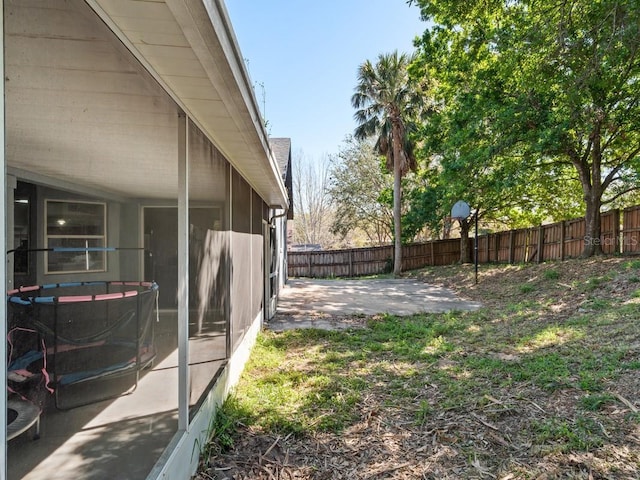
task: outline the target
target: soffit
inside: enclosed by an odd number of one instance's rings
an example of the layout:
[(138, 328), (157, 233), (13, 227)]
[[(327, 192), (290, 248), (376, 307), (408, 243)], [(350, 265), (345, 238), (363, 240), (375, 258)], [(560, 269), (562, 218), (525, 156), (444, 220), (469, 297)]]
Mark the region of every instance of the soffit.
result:
[(184, 110), (268, 204), (287, 206), (287, 196), (280, 172), (270, 148), (257, 105), (224, 5), (220, 1), (184, 0), (137, 1), (127, 0), (88, 0), (88, 3)]

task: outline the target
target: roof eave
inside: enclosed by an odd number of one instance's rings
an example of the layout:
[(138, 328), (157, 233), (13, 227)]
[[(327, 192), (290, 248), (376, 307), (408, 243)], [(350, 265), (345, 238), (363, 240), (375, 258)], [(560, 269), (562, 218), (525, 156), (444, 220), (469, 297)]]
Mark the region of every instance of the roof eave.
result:
[[(164, 2), (123, 2), (119, 0), (88, 0), (86, 1), (149, 72), (230, 162), (237, 169), (269, 206), (276, 208), (288, 208), (288, 200), (285, 186), (275, 158), (269, 146), (268, 138), (248, 74), (224, 4), (219, 0), (168, 0)], [(166, 30), (176, 33), (167, 36)], [(197, 91), (192, 87), (196, 82), (198, 87)]]

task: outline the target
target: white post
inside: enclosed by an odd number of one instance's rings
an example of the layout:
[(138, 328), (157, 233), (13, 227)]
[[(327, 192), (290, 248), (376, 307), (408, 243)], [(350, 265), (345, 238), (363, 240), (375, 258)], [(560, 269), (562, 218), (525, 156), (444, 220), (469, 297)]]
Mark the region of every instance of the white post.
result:
[(178, 412), (178, 430), (188, 431), (189, 411), (189, 370), (188, 366), (189, 356), (188, 332), (189, 328), (189, 216), (188, 208), (189, 182), (188, 147), (188, 117), (181, 112), (178, 118), (178, 376)]
[[(0, 356), (3, 362), (0, 372), (0, 384), (2, 391), (0, 395), (0, 411), (3, 415), (4, 420), (0, 432), (0, 473), (0, 480), (7, 479), (7, 432), (6, 428), (7, 396), (7, 356), (6, 337), (8, 328), (7, 319), (7, 304), (4, 300), (0, 309), (0, 323), (2, 327), (3, 336), (0, 342)], [(12, 208), (12, 205), (8, 206), (6, 200), (6, 169), (5, 148), (6, 144), (5, 133), (5, 82), (2, 80), (0, 88), (1, 123), (0, 134), (2, 141), (0, 168), (3, 180), (0, 189), (0, 199), (5, 220), (8, 216), (8, 207)], [(7, 257), (6, 252), (7, 241), (6, 237), (7, 229), (6, 221), (2, 221), (0, 228), (0, 248), (5, 258), (0, 276), (0, 291), (7, 292)], [(4, 66), (4, 2), (0, 0), (0, 12), (2, 16), (0, 23), (0, 32), (2, 36), (2, 47), (0, 51), (0, 78), (5, 79)]]

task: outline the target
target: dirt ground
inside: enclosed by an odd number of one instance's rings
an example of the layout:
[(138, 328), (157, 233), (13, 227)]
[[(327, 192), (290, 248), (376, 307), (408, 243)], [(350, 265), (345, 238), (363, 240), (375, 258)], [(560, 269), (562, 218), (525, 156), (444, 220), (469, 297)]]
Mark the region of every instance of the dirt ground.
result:
[[(499, 392), (477, 392), (477, 399), (467, 411), (456, 409), (436, 410), (423, 425), (416, 425), (414, 412), (385, 409), (385, 386), (373, 386), (360, 406), (361, 419), (340, 434), (320, 433), (300, 437), (271, 435), (242, 426), (232, 450), (213, 454), (198, 472), (197, 480), (256, 479), (496, 479), (504, 480), (599, 479), (640, 480), (640, 375), (637, 369), (630, 369), (609, 382), (606, 389), (616, 398), (605, 407), (603, 419), (594, 423), (600, 437), (608, 440), (603, 444), (577, 451), (564, 452), (538, 443), (528, 429), (534, 419), (543, 422), (553, 418), (571, 418), (578, 407), (579, 390), (572, 388), (561, 388), (549, 391), (525, 382)], [(578, 312), (587, 311), (597, 299), (634, 302), (640, 287), (640, 270), (625, 268), (630, 259), (601, 258), (593, 260), (575, 260), (548, 265), (481, 267), (479, 285), (474, 284), (472, 266), (441, 267), (410, 273), (409, 277), (452, 289), (465, 299), (482, 302), (487, 311), (502, 311), (522, 298), (525, 284), (536, 285), (536, 300), (544, 305), (542, 321), (550, 324), (561, 323)], [(614, 341), (625, 341), (628, 361), (640, 362), (640, 329), (637, 333)], [(423, 397), (437, 406), (442, 396), (435, 385), (425, 385)], [(560, 273), (555, 282), (539, 282), (550, 268)], [(501, 353), (503, 361), (519, 361)], [(593, 288), (579, 288), (591, 281)], [(340, 316), (331, 319), (339, 323)]]

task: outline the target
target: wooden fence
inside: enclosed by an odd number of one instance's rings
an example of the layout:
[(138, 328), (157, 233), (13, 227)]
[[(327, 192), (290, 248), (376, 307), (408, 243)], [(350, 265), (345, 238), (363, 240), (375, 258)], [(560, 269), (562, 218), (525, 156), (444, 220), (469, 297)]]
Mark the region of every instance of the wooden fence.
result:
[[(601, 235), (599, 239), (585, 239), (585, 218), (580, 218), (524, 229), (519, 229), (478, 236), (478, 263), (521, 263), (568, 259), (577, 257), (582, 253), (586, 240), (599, 242), (605, 254), (640, 254), (640, 205), (621, 210), (612, 210), (601, 214)], [(293, 277), (353, 277), (393, 271), (394, 246), (377, 247), (324, 251), (288, 252), (288, 276)], [(461, 240), (458, 238), (403, 245), (403, 270), (410, 270), (427, 266), (456, 264), (460, 259)], [(467, 246), (473, 259), (474, 239), (470, 238)]]

